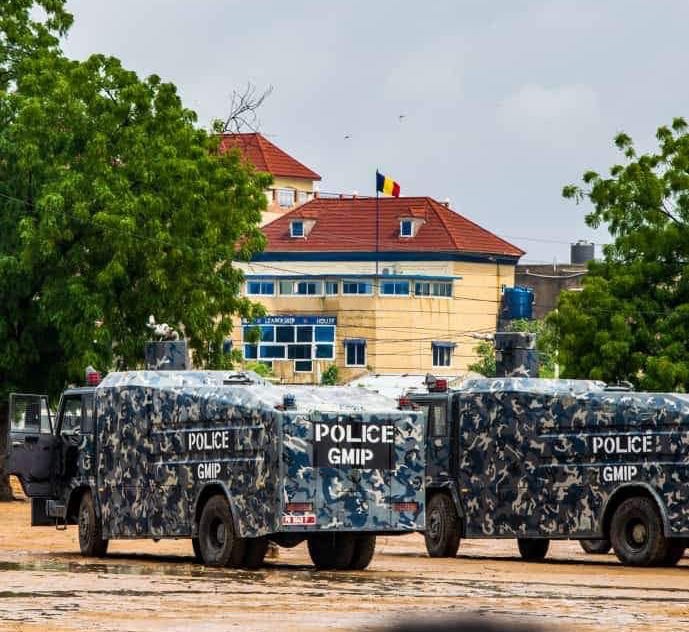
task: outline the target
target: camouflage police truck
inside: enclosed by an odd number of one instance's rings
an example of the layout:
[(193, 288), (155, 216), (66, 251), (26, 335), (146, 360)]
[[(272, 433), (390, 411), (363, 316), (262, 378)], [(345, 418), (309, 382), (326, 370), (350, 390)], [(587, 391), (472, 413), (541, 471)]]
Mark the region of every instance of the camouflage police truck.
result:
[(10, 407), (11, 443), (10, 466), (32, 503), (32, 526), (77, 524), (82, 555), (104, 556), (110, 540), (121, 538), (191, 538), (196, 556), (207, 565), (255, 567), (262, 563), (269, 541), (289, 547), (306, 540), (313, 563), (322, 569), (364, 569), (373, 557), (376, 535), (407, 533), (424, 528), (424, 418), (421, 413), (397, 410), (393, 401), (362, 391), (353, 399), (351, 389), (320, 387), (277, 387), (252, 374), (183, 371), (110, 373), (97, 387), (69, 389), (63, 393), (56, 416), (51, 415), (46, 397), (35, 395), (13, 395)]
[(547, 554), (550, 539), (579, 539), (590, 549), (607, 552), (611, 544), (621, 563), (638, 566), (675, 565), (683, 554), (689, 538), (689, 396), (678, 394), (639, 393), (608, 389), (600, 382), (508, 378), (468, 380), (457, 390), (446, 392), (444, 383), (425, 394), (412, 395), (412, 404), (428, 414), (425, 542), (430, 556), (455, 557), (461, 538), (516, 538), (523, 559), (540, 560)]

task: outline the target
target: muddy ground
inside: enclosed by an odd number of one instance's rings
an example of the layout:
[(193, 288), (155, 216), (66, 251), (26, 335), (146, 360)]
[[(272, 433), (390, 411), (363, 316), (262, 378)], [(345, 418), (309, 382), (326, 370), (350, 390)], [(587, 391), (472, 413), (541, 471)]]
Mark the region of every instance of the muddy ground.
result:
[(365, 572), (314, 572), (304, 545), (288, 550), (282, 548), (279, 560), (269, 561), (261, 571), (208, 570), (194, 562), (190, 541), (114, 541), (105, 560), (89, 560), (79, 556), (76, 527), (61, 532), (51, 528), (29, 528), (30, 506), (28, 502), (0, 503), (0, 631), (99, 630), (154, 632), (162, 631), (279, 630), (367, 630), (418, 616), (425, 618), (474, 613), (536, 623), (548, 630), (689, 630), (689, 559), (672, 569), (633, 569), (620, 567), (613, 555), (587, 556), (572, 542), (553, 543), (547, 563), (527, 563), (520, 561), (513, 541), (463, 541), (457, 560), (429, 560), (420, 535), (381, 538), (372, 566)]

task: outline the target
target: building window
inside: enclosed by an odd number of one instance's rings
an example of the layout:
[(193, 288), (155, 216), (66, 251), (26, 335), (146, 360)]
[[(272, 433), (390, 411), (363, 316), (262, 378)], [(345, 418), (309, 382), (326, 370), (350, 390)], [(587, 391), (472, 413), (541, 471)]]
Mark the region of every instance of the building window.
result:
[(413, 237), (413, 224), (412, 220), (406, 219), (400, 221), (400, 237)]
[(338, 293), (338, 282), (336, 281), (325, 281), (325, 294), (328, 295), (337, 295)]
[(294, 220), (290, 222), (291, 237), (304, 237), (304, 225), (303, 221), (299, 220)]
[(409, 281), (382, 281), (380, 287), (380, 295), (409, 295), (410, 286)]
[(279, 291), (280, 295), (290, 295), (294, 294), (294, 281), (290, 280), (279, 280)]
[(334, 342), (335, 336), (335, 330), (334, 326), (315, 326), (315, 338), (316, 342)]
[(415, 296), (430, 296), (430, 282), (415, 282)]
[(372, 295), (372, 283), (370, 280), (364, 281), (348, 281), (344, 280), (343, 283), (342, 293), (346, 295), (360, 294), (361, 295)]
[(361, 339), (356, 339), (354, 340), (345, 340), (344, 344), (345, 346), (345, 362), (346, 366), (366, 366), (366, 341)]
[(294, 206), (294, 190), (286, 189), (278, 189), (278, 203), (280, 207), (284, 208), (288, 208)]
[(417, 281), (414, 286), (414, 292), (415, 296), (452, 297), (452, 282), (439, 282)]
[(433, 282), (431, 285), (431, 292), (433, 296), (442, 297), (452, 297), (452, 282)]
[[(284, 318), (280, 324), (247, 324), (243, 326), (244, 357), (248, 360), (257, 360), (265, 363), (275, 360), (293, 360), (295, 372), (312, 372), (314, 360), (335, 360), (334, 346), (336, 325), (319, 325), (315, 323), (326, 320), (336, 323), (334, 317), (318, 317), (303, 317), (290, 324), (284, 324)], [(272, 317), (257, 322), (274, 321)]]
[(296, 294), (301, 295), (322, 295), (322, 281), (300, 281), (295, 284), (296, 286)]
[(450, 342), (432, 342), (433, 367), (450, 367), (451, 365), (452, 354), (455, 344)]
[(295, 330), (294, 326), (291, 325), (287, 326), (276, 326), (276, 342), (281, 343), (293, 343), (295, 340)]
[(305, 203), (308, 199), (308, 193), (304, 191), (297, 191), (297, 200), (299, 204)]
[(295, 372), (299, 373), (300, 372), (311, 373), (313, 370), (313, 364), (311, 360), (299, 360), (295, 362)]
[(247, 291), (247, 295), (274, 295), (275, 291), (275, 281), (248, 281), (246, 285)]

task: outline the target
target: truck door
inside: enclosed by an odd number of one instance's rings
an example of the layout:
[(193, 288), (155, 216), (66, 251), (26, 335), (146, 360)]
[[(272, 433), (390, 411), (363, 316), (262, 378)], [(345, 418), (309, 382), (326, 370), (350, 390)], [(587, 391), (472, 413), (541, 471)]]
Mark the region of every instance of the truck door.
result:
[(18, 477), (22, 484), (24, 490), (29, 497), (52, 497), (54, 493), (53, 476), (53, 463), (56, 447), (56, 443), (47, 396), (31, 394), (10, 394), (10, 438), (9, 473)]

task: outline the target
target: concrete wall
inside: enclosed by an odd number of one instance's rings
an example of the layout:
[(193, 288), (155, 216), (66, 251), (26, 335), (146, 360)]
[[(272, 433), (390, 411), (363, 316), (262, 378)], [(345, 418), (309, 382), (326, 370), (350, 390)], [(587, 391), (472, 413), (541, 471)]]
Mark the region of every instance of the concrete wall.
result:
[(534, 288), (534, 318), (541, 319), (555, 308), (560, 292), (565, 290), (576, 291), (582, 287), (583, 280), (587, 272), (587, 264), (553, 264), (539, 265), (524, 264), (516, 266), (514, 284)]

